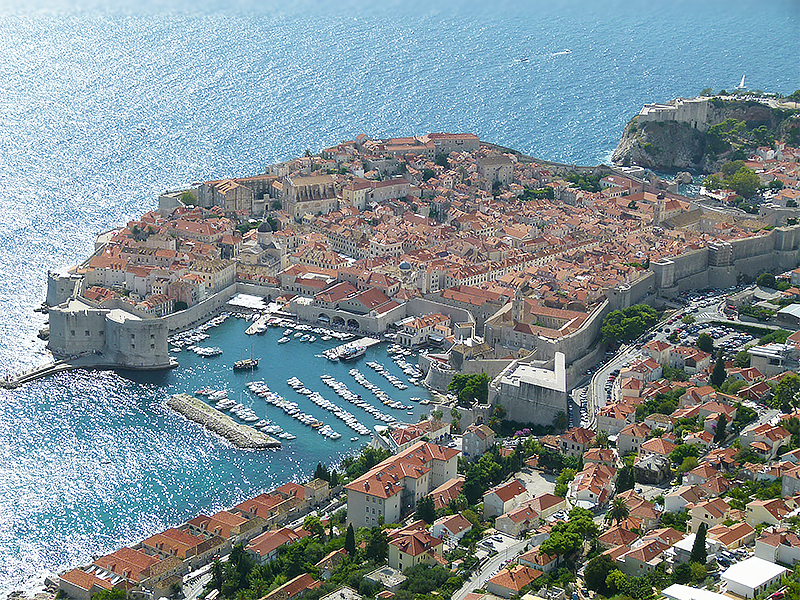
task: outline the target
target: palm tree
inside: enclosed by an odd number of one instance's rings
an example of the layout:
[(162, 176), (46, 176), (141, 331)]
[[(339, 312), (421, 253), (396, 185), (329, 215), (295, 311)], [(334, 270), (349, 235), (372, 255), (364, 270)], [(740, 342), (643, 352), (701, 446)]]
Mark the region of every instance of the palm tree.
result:
[(611, 507), (608, 512), (607, 518), (618, 524), (620, 522), (629, 516), (629, 507), (623, 498), (618, 497), (614, 499)]

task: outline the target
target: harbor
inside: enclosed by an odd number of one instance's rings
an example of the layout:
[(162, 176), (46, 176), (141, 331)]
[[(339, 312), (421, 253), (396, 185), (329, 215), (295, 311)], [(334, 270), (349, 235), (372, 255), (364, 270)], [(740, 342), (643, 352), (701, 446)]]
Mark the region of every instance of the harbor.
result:
[(268, 435), (248, 426), (236, 422), (230, 417), (195, 397), (185, 394), (177, 394), (170, 397), (166, 402), (167, 406), (191, 420), (200, 424), (229, 441), (239, 449), (261, 449), (280, 448), (282, 443)]
[[(209, 406), (252, 429), (279, 439), (284, 449), (302, 445), (330, 444), (342, 452), (370, 441), (375, 427), (415, 422), (426, 410), (416, 396), (430, 396), (419, 384), (419, 373), (406, 360), (413, 360), (412, 353), (380, 339), (298, 322), (283, 316), (252, 314), (234, 311), (217, 316), (209, 323), (173, 336), (169, 341), (174, 356), (182, 366), (174, 372), (176, 379), (186, 381), (182, 389), (169, 390), (176, 394), (188, 392), (205, 398)], [(212, 345), (219, 353), (197, 352), (197, 343)], [(248, 369), (231, 368), (244, 361), (251, 361)], [(365, 388), (372, 393), (362, 398), (358, 388)], [(363, 356), (369, 369), (357, 368)]]

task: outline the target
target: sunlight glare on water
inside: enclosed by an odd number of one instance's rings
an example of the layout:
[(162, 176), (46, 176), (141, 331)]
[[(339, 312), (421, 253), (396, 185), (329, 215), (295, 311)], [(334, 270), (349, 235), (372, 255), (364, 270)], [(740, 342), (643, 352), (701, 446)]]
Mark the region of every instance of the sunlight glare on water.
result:
[[(49, 360), (36, 334), (47, 318), (31, 311), (44, 299), (46, 271), (76, 264), (92, 252), (95, 235), (156, 207), (157, 194), (199, 181), (259, 173), (266, 165), (367, 133), (375, 137), (438, 131), (472, 131), (484, 139), (548, 159), (589, 165), (608, 159), (624, 124), (644, 103), (694, 95), (706, 87), (732, 89), (745, 73), (751, 87), (788, 94), (800, 87), (798, 3), (789, 0), (770, 2), (560, 2), (430, 3), (393, 1), (380, 3), (254, 2), (22, 2), (0, 2), (0, 265), (0, 369), (12, 373)], [(310, 476), (318, 460), (335, 461), (355, 446), (343, 425), (327, 418), (344, 436), (337, 444), (296, 426), (297, 440), (278, 452), (241, 452), (164, 408), (166, 394), (216, 384), (238, 395), (245, 381), (230, 374), (229, 363), (250, 349), (242, 321), (231, 320), (213, 335), (226, 354), (212, 362), (181, 355), (182, 368), (166, 374), (69, 373), (0, 394), (0, 597), (49, 571), (74, 566), (196, 515), (226, 507), (294, 477)], [(318, 380), (328, 363), (311, 355), (322, 348), (277, 348), (273, 332), (255, 342), (267, 359), (257, 374), (289, 398), (285, 378), (295, 374), (329, 397)], [(381, 348), (369, 355), (390, 364)], [(351, 385), (345, 368), (335, 376)], [(391, 392), (385, 379), (374, 381)]]

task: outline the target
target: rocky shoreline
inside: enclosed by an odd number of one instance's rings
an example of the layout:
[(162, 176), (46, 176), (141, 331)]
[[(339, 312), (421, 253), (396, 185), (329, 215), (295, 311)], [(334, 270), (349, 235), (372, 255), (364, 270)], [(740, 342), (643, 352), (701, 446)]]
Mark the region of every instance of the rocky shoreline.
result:
[(264, 449), (281, 448), (281, 442), (248, 426), (236, 422), (228, 416), (210, 406), (201, 400), (187, 394), (177, 394), (170, 397), (166, 402), (167, 406), (189, 419), (202, 425), (211, 431), (223, 437), (240, 449)]

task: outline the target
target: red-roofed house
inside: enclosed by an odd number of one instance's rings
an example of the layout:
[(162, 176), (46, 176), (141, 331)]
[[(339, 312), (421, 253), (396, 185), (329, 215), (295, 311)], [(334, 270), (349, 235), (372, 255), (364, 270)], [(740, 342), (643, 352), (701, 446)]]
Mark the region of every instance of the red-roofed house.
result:
[(59, 591), (63, 591), (69, 598), (73, 598), (77, 600), (90, 600), (91, 596), (100, 591), (113, 589), (113, 585), (109, 580), (100, 578), (94, 574), (86, 572), (80, 569), (74, 569), (61, 575), (59, 585)]
[(454, 514), (456, 515), (444, 516), (436, 520), (431, 527), (431, 534), (436, 537), (443, 539), (447, 537), (451, 539), (460, 540), (465, 534), (471, 530), (472, 524), (460, 514)]
[(422, 563), (433, 564), (439, 562), (433, 555), (440, 554), (439, 550), (443, 543), (441, 539), (436, 538), (425, 531), (415, 531), (404, 535), (397, 536), (389, 542), (389, 566), (400, 571)]
[(381, 516), (387, 522), (399, 522), (402, 514), (410, 512), (421, 498), (429, 494), (431, 490), (456, 477), (458, 450), (420, 441), (409, 448), (381, 462), (366, 473), (345, 486), (347, 497), (348, 521), (356, 527), (369, 527), (377, 524)]
[(638, 453), (640, 446), (645, 442), (650, 431), (648, 427), (640, 423), (633, 423), (624, 427), (619, 433), (617, 441), (617, 448), (620, 456), (633, 452)]
[(543, 572), (537, 569), (533, 569), (524, 565), (518, 565), (510, 569), (502, 569), (498, 574), (486, 581), (486, 588), (489, 592), (505, 598), (510, 598), (519, 594), (521, 590), (543, 574)]
[(519, 563), (534, 569), (547, 573), (551, 572), (557, 567), (558, 557), (554, 555), (552, 556), (542, 553), (538, 545), (527, 552), (519, 556)]
[(262, 600), (289, 600), (301, 597), (307, 592), (318, 588), (322, 582), (315, 580), (309, 573), (303, 573), (287, 582), (266, 595)]
[(786, 529), (779, 529), (772, 531), (766, 531), (756, 540), (755, 547), (755, 556), (773, 563), (780, 563), (792, 566), (800, 562), (800, 537), (795, 533)]
[(591, 429), (580, 427), (576, 427), (568, 430), (559, 436), (560, 448), (562, 452), (568, 456), (573, 456), (578, 457), (583, 454), (595, 438), (595, 433)]
[(527, 491), (525, 487), (520, 481), (516, 479), (496, 487), (487, 491), (483, 496), (484, 502), (483, 514), (485, 519), (504, 514), (517, 507), (529, 499)]

